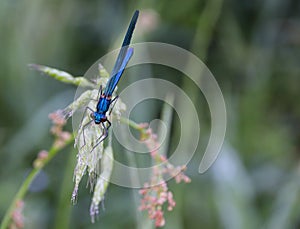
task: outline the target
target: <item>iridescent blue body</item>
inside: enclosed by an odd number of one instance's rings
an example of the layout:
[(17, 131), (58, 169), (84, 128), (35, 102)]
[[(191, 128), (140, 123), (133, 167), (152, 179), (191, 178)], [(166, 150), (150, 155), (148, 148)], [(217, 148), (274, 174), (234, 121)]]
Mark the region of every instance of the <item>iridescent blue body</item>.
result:
[(97, 111), (93, 113), (94, 119), (95, 124), (101, 124), (99, 123), (103, 122), (107, 121), (106, 113), (108, 110), (110, 106), (111, 102), (111, 97), (106, 97), (103, 95), (101, 95), (100, 99), (97, 105)]
[[(126, 66), (128, 62), (133, 54), (133, 48), (128, 48), (128, 46), (122, 46), (114, 68), (112, 72), (114, 73), (109, 80), (107, 84), (103, 93), (101, 89), (101, 95), (99, 100), (97, 104), (96, 110), (93, 114), (93, 117), (95, 124), (99, 124), (108, 121), (106, 115), (107, 111), (108, 111), (111, 104), (117, 97), (112, 100), (112, 94), (123, 73)], [(116, 68), (118, 61), (120, 61), (121, 65)], [(121, 54), (125, 52), (126, 50), (125, 56), (120, 56)], [(115, 70), (115, 69), (115, 68), (119, 70)], [(110, 127), (110, 123), (109, 121), (109, 125)]]
[[(101, 142), (106, 138), (108, 134), (108, 130), (111, 125), (110, 121), (107, 118), (106, 114), (109, 110), (110, 106), (118, 97), (118, 96), (112, 99), (112, 95), (124, 71), (126, 66), (133, 54), (133, 48), (128, 47), (130, 43), (133, 32), (139, 15), (139, 11), (135, 11), (128, 28), (119, 53), (115, 64), (112, 71), (111, 76), (105, 88), (104, 92), (102, 92), (102, 87), (100, 87), (100, 96), (95, 112), (90, 107), (85, 108), (93, 112), (89, 115), (92, 119), (91, 121), (84, 125), (83, 130), (83, 136), (85, 127), (89, 125), (93, 120), (95, 124), (101, 124), (103, 128), (103, 134), (98, 138), (97, 143), (94, 145), (93, 150)], [(108, 126), (103, 125), (107, 121)], [(85, 139), (84, 144), (85, 146)]]

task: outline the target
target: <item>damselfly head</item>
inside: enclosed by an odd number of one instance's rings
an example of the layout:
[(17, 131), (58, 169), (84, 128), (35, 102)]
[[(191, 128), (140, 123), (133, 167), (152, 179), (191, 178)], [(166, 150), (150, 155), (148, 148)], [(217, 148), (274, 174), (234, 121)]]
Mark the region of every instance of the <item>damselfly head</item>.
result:
[(90, 117), (94, 120), (95, 124), (99, 124), (107, 121), (107, 119), (106, 115), (102, 113), (95, 112), (93, 113), (92, 114), (91, 112)]

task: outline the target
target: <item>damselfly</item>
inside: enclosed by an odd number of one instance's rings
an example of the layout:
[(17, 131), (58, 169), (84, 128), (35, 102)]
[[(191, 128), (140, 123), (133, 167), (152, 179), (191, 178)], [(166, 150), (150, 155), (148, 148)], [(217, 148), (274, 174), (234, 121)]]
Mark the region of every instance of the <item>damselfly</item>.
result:
[[(102, 85), (100, 86), (99, 93), (100, 97), (96, 107), (96, 111), (89, 107), (86, 107), (84, 114), (85, 115), (87, 109), (93, 113), (90, 113), (91, 120), (83, 126), (82, 131), (84, 143), (83, 146), (85, 145), (84, 129), (93, 122), (99, 125), (100, 123), (103, 128), (103, 131), (101, 136), (97, 139), (96, 143), (93, 147), (93, 151), (108, 135), (108, 130), (111, 126), (111, 122), (108, 119), (106, 114), (109, 109), (111, 104), (113, 104), (113, 107), (118, 97), (112, 98), (112, 95), (123, 73), (126, 66), (133, 54), (133, 48), (129, 46), (134, 29), (139, 15), (139, 11), (135, 11), (128, 28), (119, 53), (109, 79), (105, 88), (102, 93)], [(112, 107), (109, 113), (110, 114), (113, 108)], [(107, 123), (107, 126), (104, 124)], [(84, 115), (82, 120), (83, 121)]]

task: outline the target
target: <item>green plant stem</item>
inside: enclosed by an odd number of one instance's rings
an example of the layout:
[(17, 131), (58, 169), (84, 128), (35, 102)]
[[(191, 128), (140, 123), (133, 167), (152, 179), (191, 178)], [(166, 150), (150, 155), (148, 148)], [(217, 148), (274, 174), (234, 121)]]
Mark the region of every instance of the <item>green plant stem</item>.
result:
[(81, 77), (75, 77), (68, 73), (57, 69), (41, 65), (35, 64), (29, 64), (29, 67), (45, 74), (55, 79), (64, 83), (72, 84), (78, 86), (82, 87), (86, 87), (97, 88), (96, 85), (86, 79), (87, 78)]
[(122, 123), (127, 124), (131, 127), (141, 132), (141, 134), (147, 134), (146, 130), (145, 128), (140, 126), (141, 125), (129, 119), (122, 117), (121, 116), (120, 120)]
[(56, 229), (65, 228), (70, 228), (70, 218), (72, 204), (71, 206), (70, 202), (70, 198), (66, 198), (64, 197), (69, 196), (71, 197), (72, 193), (73, 179), (73, 172), (70, 171), (74, 169), (73, 167), (76, 162), (76, 157), (74, 157), (74, 148), (68, 156), (67, 162), (64, 168), (64, 175), (62, 183), (60, 190), (60, 194), (57, 206), (57, 210), (55, 218), (54, 227), (52, 228)]
[(56, 147), (53, 145), (49, 151), (48, 153), (48, 157), (44, 159), (42, 165), (37, 167), (34, 167), (25, 180), (17, 193), (14, 198), (3, 219), (0, 229), (7, 229), (13, 212), (15, 208), (18, 201), (23, 199), (27, 192), (30, 185), (37, 175), (45, 165), (47, 165), (56, 154), (61, 150), (67, 146), (72, 142), (74, 141), (74, 137), (72, 134), (72, 137), (67, 141), (66, 141), (64, 146), (60, 147)]

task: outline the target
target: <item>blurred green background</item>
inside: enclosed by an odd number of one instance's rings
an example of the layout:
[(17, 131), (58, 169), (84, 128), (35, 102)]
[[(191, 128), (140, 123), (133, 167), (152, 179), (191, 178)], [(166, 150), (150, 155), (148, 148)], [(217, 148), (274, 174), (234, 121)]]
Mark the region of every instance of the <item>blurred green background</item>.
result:
[[(198, 104), (203, 132), (198, 152), (189, 165), (188, 173), (193, 183), (176, 185), (174, 181), (168, 182), (174, 193), (177, 205), (174, 211), (166, 213), (166, 228), (178, 229), (185, 228), (300, 228), (300, 166), (299, 162), (300, 136), (300, 89), (300, 2), (296, 0), (239, 1), (235, 0), (141, 1), (89, 1), (1, 0), (0, 5), (0, 148), (0, 220), (32, 166), (33, 161), (40, 150), (49, 148), (53, 139), (49, 132), (51, 124), (48, 114), (69, 104), (73, 99), (76, 88), (58, 82), (28, 69), (27, 64), (38, 63), (64, 70), (75, 75), (82, 75), (101, 56), (119, 46), (131, 16), (135, 9), (141, 9), (140, 25), (134, 34), (133, 42), (153, 41), (170, 43), (189, 50), (203, 60), (215, 76), (224, 95), (228, 114), (228, 123), (225, 143), (217, 162), (204, 174), (198, 174), (198, 166), (209, 135), (209, 113), (206, 106), (201, 92), (193, 89), (193, 85), (186, 79), (178, 80), (178, 85), (186, 89)], [(89, 214), (90, 194), (83, 180), (77, 205), (71, 207), (70, 198), (73, 186), (72, 177), (76, 152), (71, 146), (52, 160), (39, 176), (39, 185), (33, 186), (25, 199), (25, 228), (151, 228), (146, 216), (138, 212), (137, 191), (111, 185), (106, 196), (105, 211), (101, 210), (99, 220), (91, 225)], [(159, 114), (161, 107), (151, 107), (151, 114)], [(141, 113), (138, 121), (149, 121)], [(166, 79), (173, 79), (173, 74), (163, 74)], [(127, 83), (123, 79), (119, 87)]]

